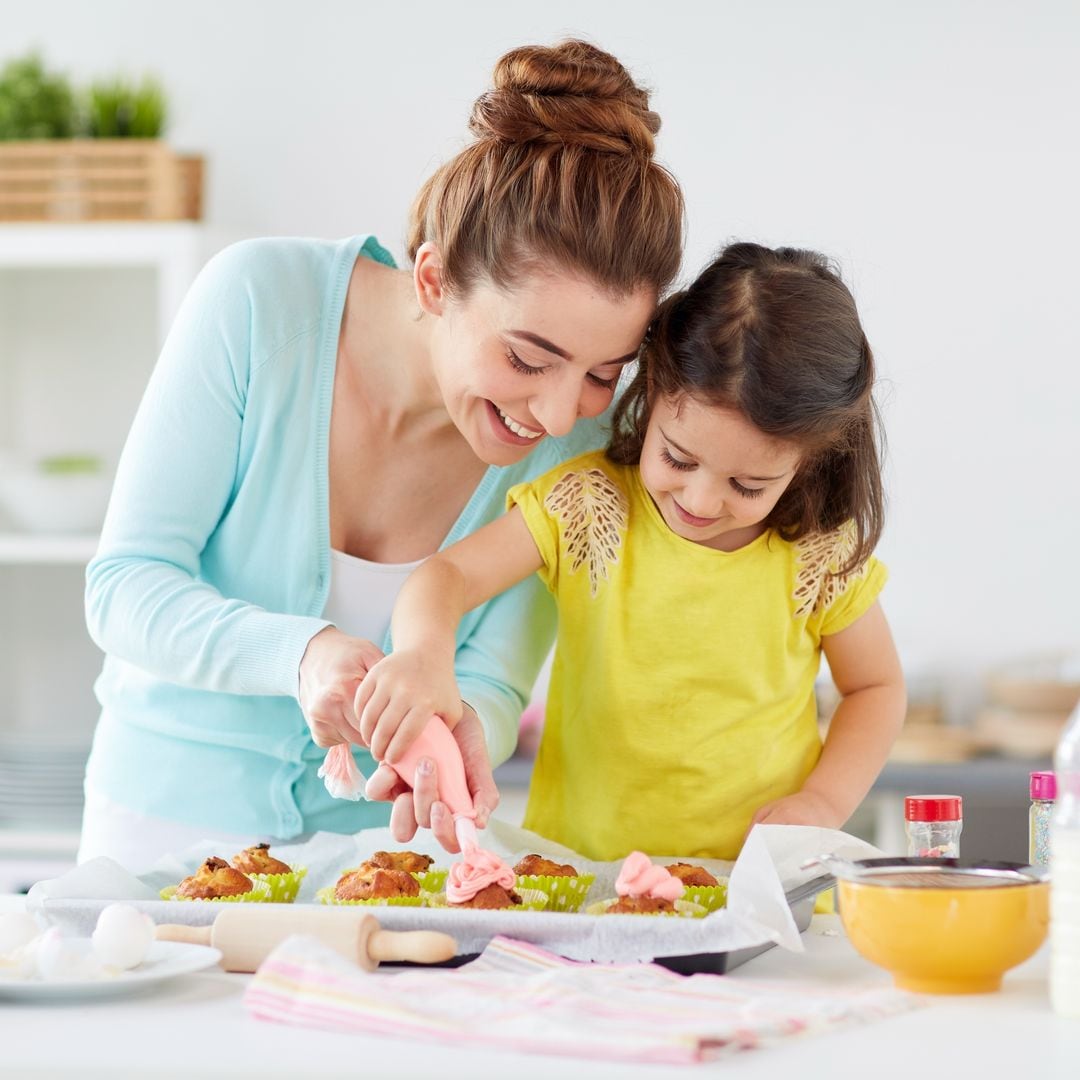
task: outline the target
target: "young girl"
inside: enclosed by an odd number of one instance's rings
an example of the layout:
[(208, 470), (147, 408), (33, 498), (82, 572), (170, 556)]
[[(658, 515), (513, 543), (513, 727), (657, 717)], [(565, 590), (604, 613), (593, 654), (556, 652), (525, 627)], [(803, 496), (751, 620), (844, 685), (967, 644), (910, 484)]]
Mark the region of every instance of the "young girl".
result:
[[(409, 578), (394, 610), (394, 653), (372, 667), (356, 698), (362, 733), (377, 760), (396, 761), (434, 712), (453, 725), (462, 712), (453, 670), (455, 625), (465, 612), (537, 570), (558, 601), (559, 629), (542, 738), (524, 825), (593, 859), (617, 859), (631, 851), (733, 859), (752, 822), (841, 826), (868, 792), (903, 721), (905, 696), (898, 658), (878, 599), (887, 571), (872, 555), (883, 517), (871, 354), (850, 294), (820, 254), (741, 243), (729, 246), (690, 288), (664, 304), (647, 340), (638, 374), (620, 404), (609, 449), (583, 455), (509, 491), (507, 515), (429, 560)], [(842, 697), (823, 748), (818, 732), (814, 685), (823, 651)]]

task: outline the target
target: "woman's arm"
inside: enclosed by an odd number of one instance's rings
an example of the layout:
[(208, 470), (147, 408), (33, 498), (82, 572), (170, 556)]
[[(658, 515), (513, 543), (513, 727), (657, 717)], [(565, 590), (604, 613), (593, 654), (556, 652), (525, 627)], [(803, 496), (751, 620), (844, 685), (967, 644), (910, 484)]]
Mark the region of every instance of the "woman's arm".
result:
[(427, 561), (408, 578), (395, 605), (392, 627), (395, 651), (371, 669), (357, 693), (355, 704), (362, 738), (377, 760), (395, 761), (403, 754), (435, 714), (453, 728), (462, 714), (462, 704), (455, 676), (456, 630), (462, 615), (538, 571), (543, 560), (521, 513), (516, 507), (498, 519)]
[(98, 550), (87, 571), (85, 603), (89, 633), (101, 649), (170, 682), (226, 693), (280, 695), (297, 693), (297, 670), (310, 638), (328, 625), (325, 620), (277, 613), (243, 600), (227, 597), (199, 577), (204, 548), (236, 493), (242, 455), (242, 433), (251, 377), (259, 358), (253, 356), (252, 327), (255, 311), (249, 282), (262, 249), (248, 242), (221, 252), (204, 268), (183, 303), (146, 390), (124, 448)]
[(876, 602), (861, 617), (838, 633), (822, 637), (822, 647), (842, 698), (831, 721), (819, 762), (798, 793), (761, 807), (753, 818), (755, 824), (808, 824), (839, 828), (845, 823), (872, 787), (902, 726), (906, 708), (906, 696), (900, 663), (882, 607)]

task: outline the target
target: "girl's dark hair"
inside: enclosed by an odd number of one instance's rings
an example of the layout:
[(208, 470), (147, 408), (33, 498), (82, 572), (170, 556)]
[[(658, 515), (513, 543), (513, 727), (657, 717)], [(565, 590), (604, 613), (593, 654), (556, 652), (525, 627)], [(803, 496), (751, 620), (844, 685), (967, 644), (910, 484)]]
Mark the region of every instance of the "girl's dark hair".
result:
[(679, 272), (683, 234), (683, 197), (675, 178), (653, 158), (660, 118), (650, 107), (649, 96), (615, 57), (584, 41), (572, 40), (551, 47), (523, 46), (507, 53), (496, 63), (492, 88), (475, 101), (469, 126), (476, 139), (434, 173), (422, 187), (411, 210), (407, 249), (411, 260), (424, 241), (437, 242), (442, 256), (444, 285), (462, 295), (481, 277), (503, 286), (512, 286), (522, 271), (549, 264), (580, 273), (619, 296), (644, 285), (663, 293)]
[(862, 565), (880, 538), (885, 513), (880, 468), (881, 427), (873, 397), (874, 361), (850, 293), (825, 257), (811, 251), (737, 243), (726, 247), (689, 288), (670, 297), (661, 307), (648, 334), (636, 376), (618, 405), (608, 456), (619, 464), (638, 464), (653, 403), (659, 395), (676, 398), (685, 394), (705, 404), (737, 409), (763, 433), (798, 445), (803, 455), (795, 477), (764, 522), (789, 541), (854, 522), (857, 543), (841, 573)]

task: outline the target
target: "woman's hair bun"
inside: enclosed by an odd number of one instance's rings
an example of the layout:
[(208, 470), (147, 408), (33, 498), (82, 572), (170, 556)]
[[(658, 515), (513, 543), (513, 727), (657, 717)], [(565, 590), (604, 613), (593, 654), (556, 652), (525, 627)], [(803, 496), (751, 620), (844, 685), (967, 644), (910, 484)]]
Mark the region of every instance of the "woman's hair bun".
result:
[(659, 115), (649, 109), (649, 93), (637, 86), (621, 63), (613, 56), (584, 41), (571, 40), (552, 47), (527, 46), (511, 50), (500, 59), (494, 71), (494, 88), (481, 96), (474, 105), (469, 129), (480, 139), (492, 139), (506, 143), (562, 144), (611, 153), (651, 156), (654, 150), (654, 138), (660, 127)]

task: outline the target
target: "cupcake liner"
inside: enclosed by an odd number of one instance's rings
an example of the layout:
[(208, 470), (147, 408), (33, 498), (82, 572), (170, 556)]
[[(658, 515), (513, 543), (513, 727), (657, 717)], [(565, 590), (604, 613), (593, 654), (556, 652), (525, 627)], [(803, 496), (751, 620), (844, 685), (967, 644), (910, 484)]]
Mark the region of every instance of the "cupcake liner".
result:
[(722, 880), (717, 886), (687, 886), (682, 900), (693, 903), (705, 908), (707, 913), (726, 908), (727, 892), (727, 880)]
[(424, 905), (425, 899), (423, 895), (412, 897), (394, 897), (363, 899), (338, 899), (335, 895), (335, 886), (328, 886), (317, 890), (316, 896), (322, 904), (337, 906), (388, 906), (419, 907)]
[(430, 893), (437, 893), (443, 890), (449, 873), (448, 868), (433, 868), (422, 872), (413, 872), (412, 876), (416, 879), (422, 891)]
[[(674, 901), (675, 912), (627, 912), (618, 914), (629, 914), (648, 917), (657, 916), (701, 918), (708, 914), (708, 909), (697, 903), (682, 899)], [(605, 900), (592, 903), (585, 910), (585, 914), (596, 915), (606, 915), (609, 909), (616, 904), (619, 898), (610, 898)]]
[(595, 879), (593, 873), (574, 876), (532, 875), (517, 876), (516, 883), (518, 891), (527, 890), (537, 890), (544, 893), (548, 899), (545, 910), (560, 912), (577, 912), (581, 907)]
[(290, 903), (294, 902), (307, 871), (307, 867), (299, 867), (288, 873), (262, 874), (255, 873), (247, 875), (254, 881), (263, 883), (271, 890), (267, 902)]
[(242, 894), (210, 898), (193, 898), (176, 895), (178, 886), (169, 886), (160, 890), (159, 895), (161, 899), (182, 902), (271, 902), (270, 887), (264, 881), (254, 881), (254, 888), (250, 891)]
[[(515, 888), (522, 901), (521, 905), (513, 905), (505, 908), (491, 909), (463, 909), (466, 910), (511, 911), (542, 911), (548, 908), (548, 895), (538, 889), (522, 888)], [(449, 903), (444, 892), (429, 895), (429, 905), (433, 907), (451, 908), (458, 907)]]

